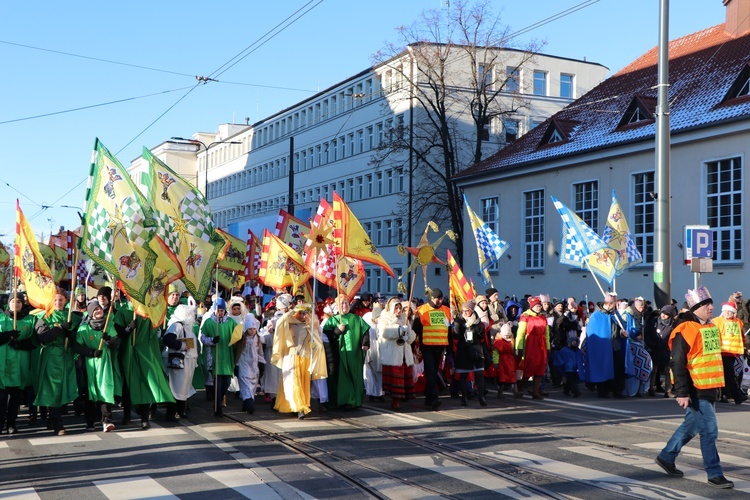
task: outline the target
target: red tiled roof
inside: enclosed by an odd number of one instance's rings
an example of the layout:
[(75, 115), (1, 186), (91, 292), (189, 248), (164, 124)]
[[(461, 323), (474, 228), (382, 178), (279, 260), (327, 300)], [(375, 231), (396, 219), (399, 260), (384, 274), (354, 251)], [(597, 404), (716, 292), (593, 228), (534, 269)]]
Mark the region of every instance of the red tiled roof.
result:
[[(654, 139), (656, 123), (649, 123), (642, 126), (617, 128), (623, 114), (637, 95), (645, 103), (657, 96), (657, 48), (655, 47), (513, 143), (457, 175), (456, 179), (477, 176), (502, 169), (516, 168), (629, 143)], [(722, 100), (743, 69), (750, 61), (750, 34), (734, 37), (726, 32), (722, 24), (670, 41), (670, 123), (672, 134), (695, 128), (708, 127), (719, 122), (750, 118), (750, 100), (740, 99), (720, 105)], [(540, 143), (552, 120), (560, 123), (579, 122), (568, 140), (540, 148)]]

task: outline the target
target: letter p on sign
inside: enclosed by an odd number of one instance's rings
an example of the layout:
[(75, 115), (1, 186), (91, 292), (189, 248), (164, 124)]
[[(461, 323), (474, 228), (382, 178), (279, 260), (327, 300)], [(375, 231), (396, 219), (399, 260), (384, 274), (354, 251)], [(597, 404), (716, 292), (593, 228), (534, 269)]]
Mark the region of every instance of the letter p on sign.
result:
[(692, 250), (692, 258), (705, 258), (710, 259), (712, 258), (713, 242), (713, 231), (710, 229), (692, 229), (692, 240), (691, 244)]

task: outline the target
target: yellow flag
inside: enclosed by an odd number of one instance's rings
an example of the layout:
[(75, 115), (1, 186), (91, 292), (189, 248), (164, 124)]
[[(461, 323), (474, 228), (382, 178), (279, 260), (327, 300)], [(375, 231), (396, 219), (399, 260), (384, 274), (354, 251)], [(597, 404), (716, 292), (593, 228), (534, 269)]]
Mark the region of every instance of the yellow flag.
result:
[(219, 268), (217, 273), (219, 284), (223, 287), (228, 290), (236, 290), (241, 289), (245, 282), (244, 274), (233, 271), (227, 269)]
[(292, 294), (296, 293), (297, 289), (310, 279), (310, 274), (307, 270), (302, 257), (288, 245), (272, 234), (267, 229), (264, 230), (263, 247), (259, 280), (267, 286), (271, 287), (278, 291), (292, 286)]
[[(166, 315), (167, 307), (167, 293), (168, 285), (172, 282), (171, 277), (182, 274), (179, 263), (174, 260), (171, 253), (161, 238), (154, 238), (150, 244), (157, 254), (157, 259), (152, 270), (152, 280), (146, 295), (146, 300), (142, 303), (130, 297), (134, 304), (138, 304), (140, 308), (134, 308), (139, 316), (148, 317), (154, 327), (160, 326), (163, 322)], [(142, 311), (145, 313), (138, 313)]]
[(361, 224), (338, 194), (333, 192), (333, 217), (334, 221), (333, 238), (336, 242), (335, 246), (342, 255), (368, 262), (382, 268), (395, 279), (395, 274), (379, 252), (365, 231)]
[(216, 231), (220, 237), (224, 240), (224, 244), (219, 254), (218, 261), (218, 265), (220, 269), (224, 269), (244, 275), (245, 267), (245, 259), (247, 248), (247, 243), (225, 231), (217, 228)]
[(48, 315), (52, 310), (56, 287), (50, 270), (41, 254), (32, 229), (24, 215), (17, 200), (16, 236), (15, 247), (15, 258), (14, 263), (16, 276), (24, 287), (29, 301), (34, 307), (45, 310)]

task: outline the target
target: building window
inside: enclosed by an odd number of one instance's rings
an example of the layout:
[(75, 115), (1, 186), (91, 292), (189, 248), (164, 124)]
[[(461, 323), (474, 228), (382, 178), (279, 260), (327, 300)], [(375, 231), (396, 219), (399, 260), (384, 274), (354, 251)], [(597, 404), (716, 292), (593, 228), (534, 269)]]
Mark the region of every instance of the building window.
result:
[(351, 179), (347, 179), (348, 197), (348, 201), (352, 202), (351, 201), (355, 200), (355, 196), (354, 179), (350, 178)]
[(337, 161), (338, 159), (337, 141), (338, 140), (334, 139), (330, 142), (331, 156), (332, 154), (332, 161)]
[(367, 141), (367, 150), (371, 150), (375, 148), (376, 146), (375, 142), (374, 141), (374, 131), (373, 126), (370, 126), (366, 128)]
[(568, 74), (560, 74), (560, 97), (565, 98), (569, 98), (571, 99), (575, 97), (574, 92), (574, 75)]
[(348, 135), (349, 149), (348, 147), (349, 155), (349, 156), (353, 156), (355, 153), (355, 148), (354, 133), (350, 133)]
[(504, 133), (504, 137), (505, 143), (510, 143), (515, 141), (520, 135), (520, 120), (504, 119), (503, 123)]
[(385, 220), (385, 245), (390, 246), (394, 244), (393, 225), (393, 220)]
[(383, 173), (381, 172), (376, 172), (375, 177), (376, 181), (376, 195), (378, 196), (382, 196), (383, 194)]
[(403, 114), (396, 116), (396, 133), (399, 140), (403, 140), (404, 138), (404, 116)]
[(383, 134), (383, 124), (381, 123), (377, 123), (376, 126), (376, 146), (379, 146), (383, 144), (384, 137)]
[(385, 171), (385, 177), (386, 187), (385, 194), (393, 194), (394, 192), (394, 186), (393, 171), (389, 169)]
[(482, 63), (479, 63), (477, 69), (477, 81), (480, 90), (492, 90), (492, 70), (491, 66), (489, 67)]
[(365, 151), (364, 146), (365, 145), (364, 138), (364, 131), (360, 129), (356, 132), (357, 138), (357, 153), (362, 153)]
[[(497, 234), (499, 230), (499, 197), (491, 197), (489, 198), (485, 198), (480, 201), (481, 207), (481, 215), (482, 221), (486, 223), (491, 230)], [(497, 270), (498, 266), (497, 262), (494, 263), (488, 268), (490, 271)]]
[(598, 233), (599, 208), (598, 191), (598, 181), (590, 181), (573, 185), (574, 193), (574, 211), (594, 232)]
[(742, 246), (743, 236), (741, 211), (743, 194), (742, 189), (742, 160), (740, 156), (706, 163), (706, 210), (707, 218), (706, 223), (714, 230), (714, 261), (726, 263), (742, 262)]
[(373, 178), (372, 174), (367, 174), (365, 178), (366, 182), (367, 198), (372, 198), (373, 196)]
[(524, 192), (524, 232), (523, 236), (524, 246), (524, 268), (527, 270), (541, 270), (544, 266), (544, 245), (545, 241), (544, 230), (545, 217), (544, 216), (544, 190)]
[(633, 174), (633, 218), (632, 232), (637, 248), (641, 251), (643, 259), (643, 263), (653, 263), (654, 251), (655, 207), (655, 203), (653, 198), (650, 193), (654, 193), (654, 173), (652, 172)]
[(374, 233), (372, 238), (373, 242), (376, 246), (378, 246), (382, 245), (382, 223), (381, 221), (377, 221), (373, 223), (374, 227)]
[(323, 155), (322, 164), (326, 164), (329, 163), (329, 143), (323, 143)]
[(360, 200), (364, 199), (364, 186), (363, 177), (360, 176), (356, 178), (356, 193), (357, 195), (355, 199)]
[(339, 152), (338, 157), (339, 159), (343, 159), (346, 157), (345, 152), (345, 136), (341, 136), (338, 141), (339, 147)]
[(404, 169), (402, 168), (398, 168), (396, 169), (397, 181), (397, 192), (404, 192), (405, 190), (405, 180)]
[(534, 70), (533, 75), (533, 94), (539, 96), (547, 96), (547, 72), (542, 71), (538, 70)]
[(516, 93), (520, 91), (520, 69), (516, 67), (508, 66), (506, 69), (506, 73), (505, 92), (512, 92)]

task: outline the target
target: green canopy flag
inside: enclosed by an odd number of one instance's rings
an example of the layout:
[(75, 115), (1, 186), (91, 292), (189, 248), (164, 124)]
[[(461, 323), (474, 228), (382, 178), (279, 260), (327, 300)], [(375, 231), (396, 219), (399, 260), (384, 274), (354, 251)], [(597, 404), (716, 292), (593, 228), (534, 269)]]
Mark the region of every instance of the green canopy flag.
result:
[(122, 283), (127, 294), (139, 302), (146, 302), (153, 278), (153, 270), (157, 257), (150, 245), (154, 235), (154, 221), (151, 208), (120, 163), (97, 138), (95, 143), (86, 198), (84, 223), (80, 240), (81, 250), (97, 264)]

